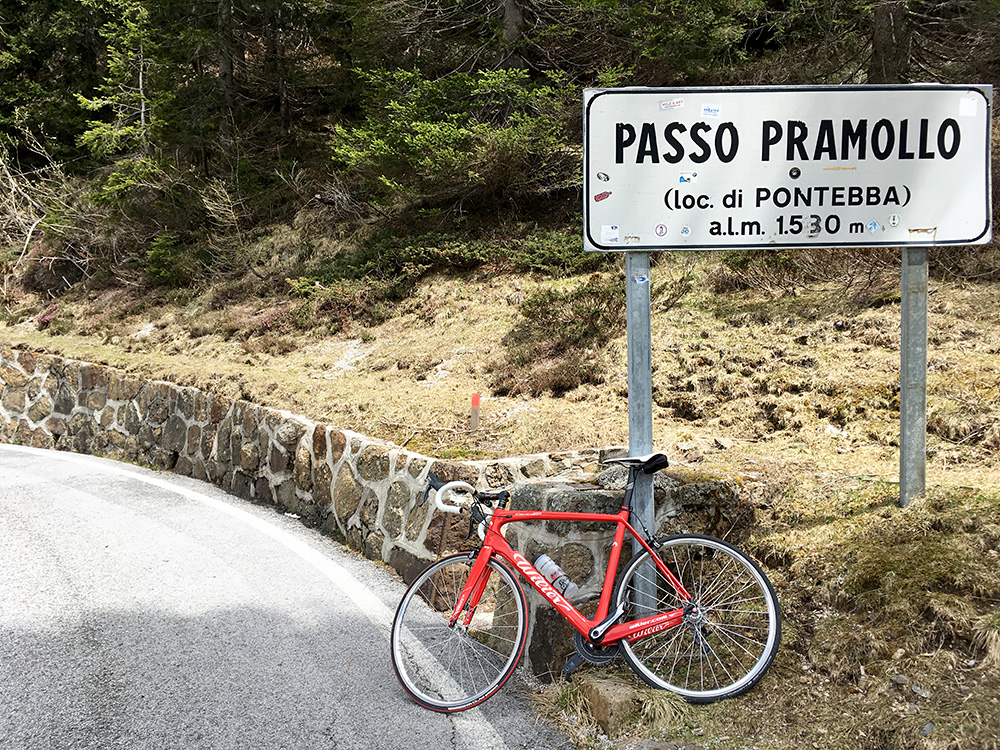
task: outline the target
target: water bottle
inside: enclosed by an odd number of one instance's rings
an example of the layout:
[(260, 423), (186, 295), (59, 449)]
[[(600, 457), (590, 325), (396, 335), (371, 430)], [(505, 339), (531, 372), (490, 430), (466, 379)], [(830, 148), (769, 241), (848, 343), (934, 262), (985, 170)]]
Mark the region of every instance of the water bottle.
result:
[(557, 590), (566, 598), (572, 597), (578, 589), (577, 584), (571, 580), (559, 566), (546, 554), (540, 553), (534, 557), (533, 563), (535, 567), (553, 586)]

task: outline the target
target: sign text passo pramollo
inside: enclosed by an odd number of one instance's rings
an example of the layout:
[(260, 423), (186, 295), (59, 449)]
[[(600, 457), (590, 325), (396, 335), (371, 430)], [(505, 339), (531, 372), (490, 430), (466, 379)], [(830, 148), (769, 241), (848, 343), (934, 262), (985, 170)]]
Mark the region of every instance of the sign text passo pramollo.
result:
[[(914, 123), (907, 119), (896, 122), (883, 118), (871, 123), (866, 119), (836, 121), (824, 118), (814, 125), (798, 120), (779, 121), (765, 120), (751, 142), (759, 145), (759, 159), (764, 162), (780, 159), (787, 161), (864, 161), (868, 159), (883, 161), (893, 158), (908, 160), (953, 159), (961, 146), (961, 127), (956, 119), (948, 117), (936, 124), (924, 117)], [(717, 125), (700, 121), (688, 127), (684, 122), (671, 122), (661, 126), (653, 122), (633, 123), (615, 122), (615, 164), (622, 164), (628, 159), (637, 164), (650, 163), (678, 164), (686, 159), (695, 164), (703, 164), (714, 158), (723, 163), (731, 163), (736, 157), (743, 140), (734, 122), (723, 122)]]

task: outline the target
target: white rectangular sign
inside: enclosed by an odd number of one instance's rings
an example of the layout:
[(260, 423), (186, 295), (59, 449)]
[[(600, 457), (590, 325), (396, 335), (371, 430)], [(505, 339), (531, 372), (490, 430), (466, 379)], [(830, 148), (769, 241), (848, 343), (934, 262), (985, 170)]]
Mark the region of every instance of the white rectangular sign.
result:
[(991, 238), (990, 141), (991, 86), (912, 85), (711, 89), (589, 89), (584, 92), (584, 244), (589, 251), (728, 248), (947, 245), (987, 243)]

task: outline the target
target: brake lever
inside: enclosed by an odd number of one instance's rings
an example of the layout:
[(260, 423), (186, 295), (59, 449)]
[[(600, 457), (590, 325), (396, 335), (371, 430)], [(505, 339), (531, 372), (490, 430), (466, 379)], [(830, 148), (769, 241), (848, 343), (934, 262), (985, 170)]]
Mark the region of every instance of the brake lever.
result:
[(427, 501), (431, 490), (433, 489), (436, 491), (441, 488), (444, 484), (435, 473), (430, 473), (428, 476), (428, 482), (418, 507), (422, 507)]

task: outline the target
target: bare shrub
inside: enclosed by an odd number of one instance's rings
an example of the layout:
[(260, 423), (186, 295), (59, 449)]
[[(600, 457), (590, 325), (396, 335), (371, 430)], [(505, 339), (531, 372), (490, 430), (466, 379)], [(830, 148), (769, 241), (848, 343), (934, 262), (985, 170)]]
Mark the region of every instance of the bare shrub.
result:
[(342, 179), (336, 175), (332, 175), (312, 198), (314, 205), (322, 206), (325, 213), (334, 221), (356, 220), (364, 217), (370, 212), (371, 208), (367, 203), (354, 196)]
[[(535, 396), (548, 392), (559, 396), (582, 385), (602, 383), (608, 360), (608, 343), (626, 331), (625, 281), (619, 274), (594, 273), (584, 282), (566, 289), (544, 288), (526, 297), (519, 306), (524, 319), (504, 337), (505, 357), (491, 364), (491, 388), (500, 395), (526, 394)], [(671, 274), (650, 289), (652, 307), (659, 313), (675, 305), (690, 289), (693, 276), (692, 266), (686, 265), (678, 275)]]
[(935, 278), (989, 281), (1000, 280), (1000, 246), (995, 242), (981, 247), (955, 247), (933, 248), (928, 252), (929, 271)]
[(790, 293), (799, 288), (821, 283), (835, 283), (859, 295), (870, 293), (897, 282), (900, 264), (900, 251), (892, 248), (818, 249), (796, 250), (743, 250), (725, 251), (720, 254), (720, 263), (712, 270), (708, 280), (713, 293), (724, 294), (744, 289)]
[[(94, 244), (108, 242), (102, 228), (107, 212), (94, 204), (90, 198), (88, 185), (81, 180), (69, 177), (58, 164), (50, 160), (44, 167), (25, 172), (18, 169), (5, 152), (0, 151), (0, 171), (7, 189), (0, 193), (0, 246), (11, 247), (16, 256), (4, 271), (3, 294), (6, 299), (10, 291), (9, 281), (15, 280), (30, 290), (53, 296), (79, 280), (90, 277), (94, 269)], [(36, 143), (36, 150), (44, 156), (44, 150)]]

